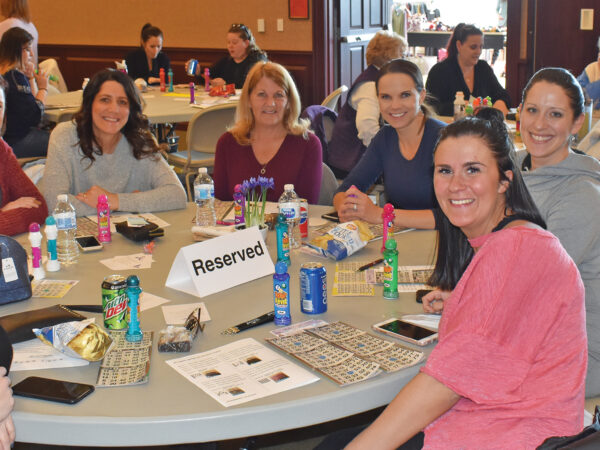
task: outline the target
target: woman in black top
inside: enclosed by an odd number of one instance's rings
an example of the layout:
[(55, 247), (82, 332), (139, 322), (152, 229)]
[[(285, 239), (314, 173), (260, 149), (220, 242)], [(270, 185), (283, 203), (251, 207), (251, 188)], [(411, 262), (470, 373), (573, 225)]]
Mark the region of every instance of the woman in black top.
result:
[(160, 83), (159, 72), (162, 67), (166, 75), (170, 67), (170, 61), (167, 55), (161, 51), (163, 44), (163, 32), (158, 28), (148, 23), (143, 26), (141, 33), (141, 47), (136, 50), (129, 53), (126, 58), (128, 73), (132, 79), (142, 78), (149, 84), (156, 84)]
[[(230, 55), (223, 58), (216, 63), (210, 70), (210, 81), (211, 85), (216, 86), (227, 84), (235, 84), (236, 89), (242, 88), (249, 70), (253, 67), (256, 62), (263, 61), (267, 61), (267, 54), (259, 48), (256, 43), (253, 35), (249, 28), (242, 24), (233, 24), (228, 31), (227, 36), (227, 49)], [(201, 68), (198, 65), (195, 76), (202, 75)], [(189, 63), (186, 63), (186, 72)]]
[(463, 92), (466, 101), (471, 97), (492, 97), (493, 107), (502, 111), (505, 116), (510, 106), (510, 98), (507, 92), (499, 83), (491, 67), (483, 60), (479, 60), (483, 47), (483, 34), (479, 29), (472, 25), (461, 23), (456, 26), (447, 48), (448, 58), (434, 65), (429, 72), (426, 84), (426, 90), (433, 97), (431, 104), (439, 115), (452, 117), (454, 108), (453, 104), (456, 92)]

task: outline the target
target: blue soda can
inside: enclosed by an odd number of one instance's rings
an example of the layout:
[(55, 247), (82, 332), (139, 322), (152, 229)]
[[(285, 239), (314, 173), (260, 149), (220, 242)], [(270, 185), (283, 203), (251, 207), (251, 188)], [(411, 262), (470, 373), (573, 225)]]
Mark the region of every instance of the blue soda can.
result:
[(285, 326), (291, 323), (289, 292), (289, 281), (290, 277), (287, 271), (287, 265), (283, 262), (279, 261), (275, 267), (275, 273), (273, 276), (273, 291), (275, 316), (274, 321), (276, 326)]
[(301, 306), (301, 311), (306, 314), (320, 314), (327, 311), (327, 279), (326, 270), (322, 263), (315, 262), (310, 262), (302, 264), (300, 271), (300, 284)]
[(195, 76), (196, 74), (196, 70), (198, 66), (198, 61), (195, 59), (190, 59), (189, 63), (188, 64), (187, 74), (190, 76)]

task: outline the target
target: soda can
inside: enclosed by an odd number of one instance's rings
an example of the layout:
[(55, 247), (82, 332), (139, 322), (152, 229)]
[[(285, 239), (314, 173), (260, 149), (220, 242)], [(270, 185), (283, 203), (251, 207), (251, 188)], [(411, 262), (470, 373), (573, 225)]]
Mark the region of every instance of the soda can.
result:
[(127, 310), (128, 302), (128, 298), (126, 294), (127, 283), (125, 277), (121, 275), (112, 275), (104, 278), (101, 286), (102, 290), (102, 301), (104, 321), (104, 326), (109, 329), (113, 329), (118, 330), (127, 328), (128, 324)]
[(320, 314), (327, 311), (327, 279), (326, 270), (323, 264), (318, 262), (309, 262), (302, 264), (300, 271), (300, 283), (301, 311), (306, 314)]
[(195, 76), (198, 65), (198, 61), (195, 59), (190, 59), (188, 63), (187, 74), (190, 76)]
[(299, 228), (300, 236), (302, 240), (307, 240), (308, 236), (308, 203), (306, 199), (299, 199), (300, 207), (300, 215)]

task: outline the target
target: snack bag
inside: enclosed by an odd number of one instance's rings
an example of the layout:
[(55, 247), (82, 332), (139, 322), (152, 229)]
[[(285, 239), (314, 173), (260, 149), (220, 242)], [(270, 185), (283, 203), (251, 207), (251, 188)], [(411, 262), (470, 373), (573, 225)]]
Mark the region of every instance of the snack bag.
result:
[(341, 260), (354, 253), (366, 245), (368, 241), (374, 237), (367, 224), (361, 221), (357, 220), (340, 224), (327, 232), (327, 234), (314, 238), (309, 244), (311, 247), (321, 251), (324, 255), (336, 260)]
[(68, 356), (93, 361), (101, 360), (112, 345), (113, 340), (106, 332), (93, 323), (95, 319), (91, 318), (86, 320), (68, 322), (40, 329), (35, 327), (32, 331), (35, 335), (45, 343), (55, 348)]

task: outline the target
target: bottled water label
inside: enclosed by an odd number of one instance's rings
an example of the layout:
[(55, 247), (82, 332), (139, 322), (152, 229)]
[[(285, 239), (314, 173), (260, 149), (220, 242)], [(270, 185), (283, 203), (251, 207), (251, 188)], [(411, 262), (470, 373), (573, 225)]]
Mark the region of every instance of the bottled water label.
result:
[(198, 201), (202, 200), (206, 200), (214, 198), (214, 185), (210, 184), (200, 184), (194, 186), (194, 192), (195, 200)]
[(65, 230), (76, 229), (76, 215), (74, 211), (72, 212), (68, 212), (58, 213), (54, 214), (54, 218), (56, 222), (57, 230)]
[(284, 203), (280, 203), (279, 207), (280, 213), (284, 215), (287, 220), (294, 219), (299, 219), (300, 215), (300, 210), (298, 202), (286, 202)]

